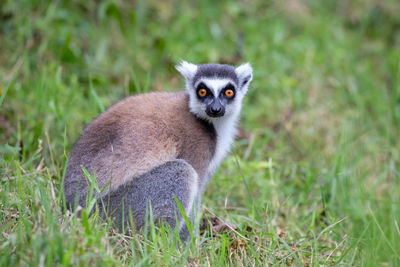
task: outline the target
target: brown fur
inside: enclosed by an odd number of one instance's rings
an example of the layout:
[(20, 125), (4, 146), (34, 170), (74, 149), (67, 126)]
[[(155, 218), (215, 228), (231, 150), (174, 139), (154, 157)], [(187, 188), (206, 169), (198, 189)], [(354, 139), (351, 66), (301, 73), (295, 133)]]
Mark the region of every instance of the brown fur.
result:
[(125, 99), (108, 109), (85, 128), (82, 135), (75, 145), (69, 160), (65, 181), (65, 193), (67, 201), (71, 203), (77, 193), (81, 196), (80, 204), (87, 188), (81, 166), (85, 167), (91, 174), (95, 173), (100, 190), (111, 180), (111, 191), (115, 190), (120, 186), (127, 183), (136, 177), (168, 161), (176, 159), (185, 159), (197, 172), (202, 185), (207, 178), (206, 169), (214, 153), (216, 135), (214, 127), (206, 122), (197, 118), (188, 109), (188, 96), (186, 92), (176, 93), (152, 93), (133, 96)]

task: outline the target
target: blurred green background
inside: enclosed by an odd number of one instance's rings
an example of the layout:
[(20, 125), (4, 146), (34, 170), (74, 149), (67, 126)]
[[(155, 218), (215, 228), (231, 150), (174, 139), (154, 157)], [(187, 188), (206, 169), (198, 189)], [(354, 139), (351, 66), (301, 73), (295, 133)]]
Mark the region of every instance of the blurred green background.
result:
[[(126, 264), (153, 265), (264, 265), (268, 264), (309, 265), (400, 265), (400, 69), (400, 2), (395, 0), (330, 0), (154, 1), (104, 1), (98, 0), (74, 1), (2, 0), (0, 6), (0, 262), (2, 266), (20, 265), (82, 265), (89, 264), (112, 265)], [(202, 235), (200, 245), (182, 252), (160, 242), (142, 243), (110, 231), (94, 217), (82, 221), (61, 212), (61, 183), (67, 157), (85, 125), (109, 106), (129, 95), (151, 91), (174, 91), (183, 89), (183, 80), (173, 66), (181, 60), (199, 63), (253, 64), (254, 78), (243, 108), (240, 133), (230, 156), (226, 159), (204, 194), (203, 217), (217, 216), (239, 228), (237, 233), (219, 233), (215, 239)]]

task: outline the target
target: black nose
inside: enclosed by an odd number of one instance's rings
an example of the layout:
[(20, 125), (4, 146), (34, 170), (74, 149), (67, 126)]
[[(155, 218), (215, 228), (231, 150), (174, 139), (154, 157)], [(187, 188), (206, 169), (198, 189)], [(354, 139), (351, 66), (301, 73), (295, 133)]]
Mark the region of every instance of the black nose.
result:
[(217, 114), (221, 112), (222, 110), (221, 106), (213, 107), (213, 105), (210, 109), (211, 113)]
[(211, 117), (220, 117), (224, 115), (225, 111), (225, 110), (222, 104), (221, 103), (217, 99), (213, 100), (211, 104), (210, 103), (206, 109), (206, 113)]

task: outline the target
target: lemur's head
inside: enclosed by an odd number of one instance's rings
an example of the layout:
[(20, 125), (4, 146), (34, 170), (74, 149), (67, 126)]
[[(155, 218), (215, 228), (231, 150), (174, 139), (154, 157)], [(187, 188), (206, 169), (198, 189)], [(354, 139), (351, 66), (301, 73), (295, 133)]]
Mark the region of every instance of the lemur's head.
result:
[(183, 61), (175, 68), (184, 76), (186, 83), (186, 88), (189, 94), (189, 108), (192, 113), (201, 118), (211, 121), (223, 117), (234, 115), (239, 113), (241, 108), (243, 98), (247, 92), (249, 84), (252, 79), (252, 68), (248, 62), (237, 67), (228, 65), (214, 64), (209, 64), (197, 65)]

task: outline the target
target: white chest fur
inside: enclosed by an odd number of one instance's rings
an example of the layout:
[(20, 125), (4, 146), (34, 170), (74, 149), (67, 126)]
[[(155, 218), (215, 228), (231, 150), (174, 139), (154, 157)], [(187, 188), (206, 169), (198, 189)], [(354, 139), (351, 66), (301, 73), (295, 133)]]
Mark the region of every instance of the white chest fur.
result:
[(218, 119), (213, 120), (213, 124), (215, 128), (217, 135), (216, 146), (215, 153), (211, 161), (207, 171), (208, 177), (212, 176), (224, 158), (230, 150), (236, 134), (237, 129), (237, 125), (239, 118), (239, 114), (235, 115), (228, 119), (224, 118)]

